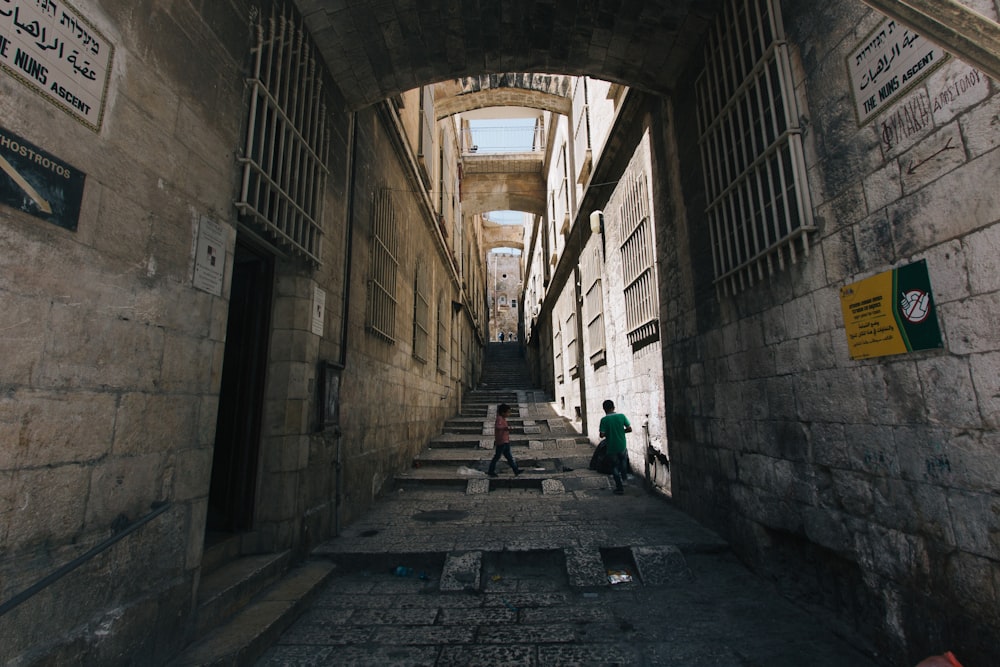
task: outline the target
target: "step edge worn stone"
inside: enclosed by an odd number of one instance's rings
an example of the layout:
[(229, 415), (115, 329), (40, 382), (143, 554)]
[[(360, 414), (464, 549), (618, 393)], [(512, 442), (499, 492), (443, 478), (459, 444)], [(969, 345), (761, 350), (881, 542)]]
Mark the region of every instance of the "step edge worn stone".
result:
[[(193, 644), (175, 660), (170, 663), (170, 667), (203, 667), (221, 665), (243, 665), (253, 663), (263, 655), (307, 608), (322, 587), (334, 573), (336, 566), (332, 561), (312, 560), (294, 568), (262, 591), (256, 598), (221, 625)], [(290, 591), (303, 589), (301, 595), (289, 595)], [(241, 624), (247, 629), (243, 632), (239, 631)]]

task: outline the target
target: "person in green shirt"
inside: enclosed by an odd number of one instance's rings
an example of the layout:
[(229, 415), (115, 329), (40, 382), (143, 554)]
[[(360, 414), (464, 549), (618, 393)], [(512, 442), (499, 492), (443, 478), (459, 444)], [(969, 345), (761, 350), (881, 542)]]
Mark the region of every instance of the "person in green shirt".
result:
[(625, 434), (632, 432), (630, 422), (624, 414), (616, 413), (613, 401), (605, 400), (602, 405), (606, 414), (601, 420), (599, 426), (599, 436), (607, 441), (607, 453), (612, 465), (612, 472), (616, 487), (614, 491), (615, 495), (624, 495), (624, 490), (622, 478), (627, 468), (627, 450)]

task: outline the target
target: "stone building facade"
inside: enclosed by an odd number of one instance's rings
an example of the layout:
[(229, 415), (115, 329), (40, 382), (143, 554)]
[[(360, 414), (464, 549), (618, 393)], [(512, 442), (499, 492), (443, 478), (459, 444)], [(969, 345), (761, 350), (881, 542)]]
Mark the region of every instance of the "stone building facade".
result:
[[(3, 317), (0, 361), (0, 598), (5, 601), (157, 508), (153, 519), (0, 618), (0, 662), (7, 664), (160, 664), (192, 639), (203, 554), (218, 535), (238, 535), (242, 554), (287, 552), (293, 562), (362, 512), (461, 405), (463, 391), (477, 381), (488, 318), (481, 230), (462, 218), (455, 130), (435, 120), (430, 89), (419, 89), (350, 113), (313, 53), (295, 47), (309, 35), (289, 8), (237, 1), (206, 6), (102, 0), (64, 9), (63, 3), (16, 2), (19, 21), (88, 51), (88, 71), (75, 70), (12, 24), (12, 12), (1, 11), (0, 133), (5, 164), (0, 224), (4, 247), (0, 283)], [(63, 9), (79, 29), (77, 37), (58, 30)], [(90, 117), (59, 91), (87, 101)], [(74, 211), (72, 183), (84, 178)], [(296, 77), (293, 96), (282, 77)]]
[[(58, 35), (88, 53), (86, 65), (55, 57), (56, 3), (7, 0), (24, 14), (0, 13), (0, 153), (5, 161), (1, 193), (0, 326), (0, 596), (5, 600), (156, 508), (151, 521), (0, 619), (0, 655), (6, 663), (160, 664), (192, 638), (205, 546), (219, 533), (238, 535), (243, 552), (286, 552), (297, 559), (363, 511), (460, 406), (464, 390), (478, 382), (482, 346), (489, 337), (487, 249), (477, 211), (464, 210), (456, 122), (435, 113), (438, 91), (455, 88), (499, 103), (506, 96), (435, 81), (483, 72), (424, 69), (414, 89), (362, 108), (391, 76), (353, 69), (357, 89), (339, 90), (317, 58), (303, 64), (295, 87), (272, 66), (275, 33), (296, 43), (302, 24), (293, 11), (263, 3), (150, 3), (97, 0), (66, 10), (75, 29)], [(708, 3), (696, 18), (721, 22), (683, 64), (670, 96), (649, 95), (666, 68), (638, 67), (634, 82), (610, 66), (547, 60), (552, 69), (616, 81), (525, 75), (488, 81), (545, 114), (548, 140), (542, 192), (526, 176), (507, 195), (530, 193), (513, 205), (537, 216), (524, 244), (524, 341), (538, 381), (594, 441), (601, 401), (611, 397), (638, 427), (628, 445), (633, 471), (672, 493), (673, 501), (726, 536), (749, 564), (865, 630), (888, 664), (908, 665), (945, 643), (971, 664), (995, 663), (1000, 629), (999, 326), (998, 83), (860, 2), (743, 1)], [(941, 343), (905, 353), (866, 356), (852, 293), (916, 264), (925, 264)], [(996, 21), (996, 2), (968, 0), (976, 10)], [(747, 55), (724, 41), (746, 29)], [(920, 51), (905, 67), (890, 62), (906, 50)], [(325, 3), (297, 3), (315, 16)]]
[[(573, 168), (580, 186), (571, 226), (551, 244), (559, 257), (548, 257), (548, 219), (539, 218), (526, 269), (529, 352), (565, 414), (579, 418), (594, 442), (603, 399), (610, 398), (639, 426), (628, 442), (632, 469), (670, 492), (674, 502), (730, 538), (744, 559), (802, 601), (830, 609), (867, 634), (888, 664), (910, 665), (942, 645), (959, 647), (970, 662), (996, 662), (1000, 629), (1000, 525), (997, 521), (998, 330), (996, 314), (1000, 204), (993, 182), (998, 160), (997, 82), (980, 72), (861, 3), (748, 3), (768, 17), (749, 41), (763, 44), (777, 35), (776, 59), (754, 70), (744, 62), (718, 63), (746, 15), (723, 13), (703, 52), (690, 59), (677, 95), (664, 99), (627, 92), (603, 123), (589, 118), (590, 153), (577, 150)], [(883, 280), (887, 301), (906, 296), (892, 279), (925, 265), (941, 338), (926, 347), (868, 355), (857, 313), (868, 303), (849, 296)], [(749, 220), (770, 218), (767, 210), (782, 209), (789, 232), (782, 247)], [(759, 127), (774, 120), (773, 114), (786, 114), (782, 127), (790, 143), (764, 152)], [(598, 84), (583, 103), (603, 104), (617, 96)], [(654, 275), (658, 290), (633, 300), (643, 275)], [(745, 115), (710, 115), (717, 96)], [(731, 77), (742, 65), (750, 70), (743, 99)], [(995, 21), (998, 9), (993, 2), (976, 2), (974, 8)], [(781, 86), (781, 102), (767, 102), (768, 91)], [(580, 134), (577, 123), (564, 129), (563, 141)], [(913, 61), (889, 67), (908, 48)]]
[(517, 340), (519, 327), (520, 297), (522, 292), (521, 255), (510, 251), (494, 251), (487, 255), (486, 262), (488, 286), (488, 298), (491, 306), (490, 323), (491, 340), (498, 341), (500, 332), (504, 332), (504, 342), (513, 342)]

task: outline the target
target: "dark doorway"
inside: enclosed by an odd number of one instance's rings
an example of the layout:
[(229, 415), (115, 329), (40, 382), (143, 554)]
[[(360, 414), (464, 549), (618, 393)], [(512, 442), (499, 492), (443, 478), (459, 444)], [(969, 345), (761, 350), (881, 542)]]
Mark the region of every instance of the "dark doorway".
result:
[(258, 457), (269, 333), (274, 266), (273, 257), (258, 251), (238, 240), (236, 244), (216, 435), (207, 521), (207, 531), (244, 532), (252, 528), (257, 481)]

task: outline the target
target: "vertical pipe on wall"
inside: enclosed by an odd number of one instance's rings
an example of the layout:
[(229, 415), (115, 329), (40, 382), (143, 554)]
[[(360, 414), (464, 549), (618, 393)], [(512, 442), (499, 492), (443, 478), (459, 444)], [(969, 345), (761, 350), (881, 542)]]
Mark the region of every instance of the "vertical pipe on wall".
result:
[[(348, 323), (350, 308), (350, 274), (352, 269), (355, 189), (357, 161), (356, 153), (357, 147), (357, 111), (350, 114), (349, 127), (347, 186), (345, 194), (345, 211), (346, 237), (344, 243), (344, 255), (343, 266), (341, 327), (339, 344), (340, 348), (338, 364), (342, 370), (347, 365)], [(336, 437), (335, 481), (334, 536), (339, 535), (341, 522), (343, 468), (342, 459), (342, 436), (338, 430)]]

